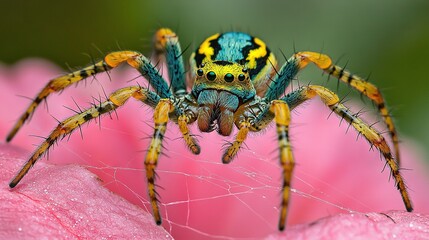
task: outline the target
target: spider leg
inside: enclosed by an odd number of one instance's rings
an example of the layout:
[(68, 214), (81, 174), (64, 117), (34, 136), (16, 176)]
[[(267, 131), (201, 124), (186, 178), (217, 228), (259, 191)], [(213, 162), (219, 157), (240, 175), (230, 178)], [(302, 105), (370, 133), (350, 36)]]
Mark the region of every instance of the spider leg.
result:
[(284, 230), (286, 222), (287, 210), (290, 197), (290, 190), (292, 174), (295, 163), (293, 158), (291, 146), (289, 142), (289, 135), (290, 113), (288, 104), (282, 100), (274, 100), (260, 109), (261, 104), (258, 100), (253, 103), (249, 103), (237, 118), (239, 122), (238, 126), (239, 130), (235, 140), (225, 151), (222, 158), (223, 163), (230, 163), (236, 155), (242, 144), (247, 137), (249, 131), (259, 131), (266, 127), (274, 118), (276, 124), (278, 139), (280, 158), (280, 163), (283, 169), (282, 201), (281, 205), (279, 225), (278, 224), (279, 230)]
[(150, 91), (139, 86), (133, 86), (120, 89), (111, 94), (107, 100), (67, 119), (59, 123), (58, 125), (36, 150), (14, 178), (12, 180), (9, 185), (11, 188), (15, 187), (42, 155), (46, 153), (49, 149), (56, 141), (61, 139), (83, 124), (103, 114), (111, 112), (124, 104), (131, 97), (141, 101), (153, 107), (159, 102), (159, 96), (153, 92)]
[[(169, 114), (175, 112), (175, 107), (171, 99), (160, 99), (155, 108), (154, 115), (154, 121), (155, 125), (154, 132), (148, 151), (146, 155), (145, 164), (146, 174), (148, 185), (148, 192), (153, 213), (156, 224), (160, 225), (162, 222), (158, 204), (157, 193), (155, 187), (156, 172), (155, 172), (160, 154), (162, 149), (162, 143), (166, 130), (169, 118)], [(195, 140), (189, 133), (189, 130), (187, 125), (191, 118), (184, 114), (178, 117), (178, 125), (187, 145), (194, 154), (200, 154), (200, 147)]]
[(166, 28), (161, 28), (155, 33), (154, 38), (154, 47), (155, 49), (154, 54), (156, 59), (160, 59), (161, 57), (165, 57), (167, 65), (169, 77), (174, 95), (179, 96), (183, 95), (187, 93), (186, 86), (186, 79), (184, 63), (182, 55), (183, 54), (178, 38), (177, 34), (170, 29)]
[(142, 75), (148, 79), (150, 84), (156, 91), (159, 96), (163, 98), (167, 98), (171, 96), (171, 93), (166, 82), (158, 72), (158, 71), (145, 56), (137, 52), (131, 51), (110, 52), (104, 59), (104, 60), (77, 71), (55, 78), (48, 82), (46, 86), (40, 91), (36, 97), (15, 124), (5, 140), (11, 141), (23, 124), (33, 113), (38, 105), (52, 93), (61, 91), (67, 87), (84, 79), (90, 76), (96, 75), (97, 73), (104, 72), (116, 67), (121, 63), (126, 62), (131, 66), (139, 71)]
[(286, 101), (292, 109), (307, 100), (316, 96), (319, 96), (324, 103), (328, 107), (339, 116), (346, 120), (350, 124), (372, 144), (381, 152), (384, 157), (387, 164), (391, 168), (391, 173), (395, 180), (396, 185), (402, 197), (406, 210), (410, 212), (413, 210), (411, 201), (397, 162), (393, 159), (391, 151), (387, 143), (381, 134), (379, 133), (373, 128), (367, 124), (355, 114), (354, 114), (346, 107), (341, 103), (337, 95), (328, 89), (321, 86), (313, 85), (309, 85), (309, 86), (301, 88), (285, 96), (282, 100)]
[(169, 119), (169, 113), (174, 112), (174, 107), (169, 99), (161, 99), (155, 108), (154, 115), (155, 129), (145, 161), (146, 174), (148, 183), (148, 191), (151, 204), (156, 224), (160, 225), (162, 223), (161, 218), (159, 211), (157, 196), (155, 188), (155, 179), (156, 175), (155, 171), (158, 161), (159, 156), (161, 152), (162, 146), (162, 142), (164, 135), (166, 131), (167, 123)]
[(273, 100), (269, 109), (274, 115), (274, 120), (276, 125), (280, 155), (280, 162), (283, 169), (282, 201), (281, 205), (279, 225), (278, 224), (279, 230), (284, 230), (286, 222), (287, 208), (289, 203), (290, 193), (290, 188), (293, 169), (295, 164), (290, 143), (289, 142), (289, 134), (290, 114), (290, 110), (288, 106), (285, 101), (279, 100)]
[(351, 73), (347, 70), (333, 64), (331, 58), (328, 56), (320, 53), (312, 52), (299, 52), (294, 55), (294, 57), (300, 60), (299, 65), (299, 69), (302, 69), (310, 63), (314, 63), (314, 64), (325, 72), (337, 78), (343, 82), (348, 84), (367, 97), (373, 101), (377, 106), (378, 110), (380, 114), (383, 118), (385, 123), (388, 128), (390, 136), (392, 139), (395, 151), (396, 160), (400, 166), (400, 160), (399, 141), (396, 129), (393, 122), (392, 118), (385, 104), (384, 98), (378, 88), (374, 85), (366, 81), (360, 77)]
[(245, 140), (247, 137), (251, 123), (248, 121), (244, 121), (240, 123), (240, 124), (238, 133), (237, 133), (235, 141), (226, 149), (222, 157), (222, 162), (225, 163), (229, 163), (231, 162), (238, 152), (242, 144)]

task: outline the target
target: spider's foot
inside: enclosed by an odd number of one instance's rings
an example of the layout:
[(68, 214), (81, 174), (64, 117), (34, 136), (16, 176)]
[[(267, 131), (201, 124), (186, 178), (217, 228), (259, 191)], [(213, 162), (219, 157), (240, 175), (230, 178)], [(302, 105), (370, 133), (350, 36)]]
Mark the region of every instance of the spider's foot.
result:
[(196, 145), (190, 146), (190, 148), (191, 152), (196, 155), (200, 154), (201, 150), (200, 146), (195, 144)]
[(230, 163), (233, 159), (233, 157), (228, 154), (228, 151), (224, 153), (222, 157), (222, 163), (226, 164)]

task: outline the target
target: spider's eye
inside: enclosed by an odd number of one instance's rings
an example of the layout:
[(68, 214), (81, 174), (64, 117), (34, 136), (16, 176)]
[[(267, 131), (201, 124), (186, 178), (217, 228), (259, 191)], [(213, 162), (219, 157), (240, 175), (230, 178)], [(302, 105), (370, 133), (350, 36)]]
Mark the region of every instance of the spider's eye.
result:
[(211, 71), (207, 73), (207, 79), (211, 81), (215, 80), (216, 79), (216, 75), (215, 72)]
[(243, 68), (242, 71), (243, 73), (247, 73), (248, 69), (247, 68)]
[(202, 69), (198, 69), (197, 72), (198, 77), (199, 76), (203, 76), (204, 72)]
[(238, 77), (239, 81), (244, 81), (245, 79), (245, 75), (243, 74), (239, 74)]
[(228, 73), (224, 76), (224, 80), (227, 82), (232, 82), (234, 80), (234, 76), (230, 73)]

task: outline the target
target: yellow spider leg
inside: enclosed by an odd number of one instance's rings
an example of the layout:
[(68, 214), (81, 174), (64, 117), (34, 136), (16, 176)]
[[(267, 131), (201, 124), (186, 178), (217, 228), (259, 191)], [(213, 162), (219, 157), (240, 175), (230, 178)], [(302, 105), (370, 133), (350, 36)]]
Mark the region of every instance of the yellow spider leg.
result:
[(103, 61), (98, 62), (93, 65), (87, 67), (59, 77), (52, 79), (39, 93), (26, 110), (21, 116), (12, 129), (8, 135), (6, 140), (10, 142), (24, 123), (32, 114), (35, 110), (38, 105), (52, 93), (60, 91), (73, 84), (98, 73), (107, 71), (117, 66), (122, 62), (127, 61), (130, 65), (134, 67), (139, 66), (134, 59), (142, 54), (136, 52), (128, 51), (122, 51), (120, 52), (114, 52), (107, 55)]
[(188, 116), (184, 115), (180, 115), (182, 116), (179, 116), (178, 121), (179, 128), (189, 149), (195, 154), (199, 154), (201, 149), (196, 140), (191, 136), (188, 128), (188, 124), (190, 120)]
[(57, 127), (53, 131), (36, 150), (33, 154), (9, 184), (11, 188), (15, 187), (42, 155), (47, 152), (50, 147), (59, 139), (65, 136), (86, 122), (98, 117), (103, 114), (110, 112), (121, 106), (131, 97), (144, 102), (153, 100), (147, 89), (144, 89), (138, 86), (128, 87), (120, 89), (110, 95), (107, 101), (101, 103), (94, 106), (59, 123)]
[(325, 105), (326, 105), (335, 113), (343, 118), (348, 122), (373, 145), (381, 152), (390, 168), (392, 176), (394, 177), (397, 187), (400, 192), (407, 211), (412, 211), (413, 209), (411, 201), (409, 196), (402, 176), (400, 173), (398, 164), (394, 160), (389, 147), (382, 135), (354, 114), (346, 107), (341, 103), (337, 95), (328, 89), (321, 86), (311, 85), (307, 87), (304, 87), (296, 91), (301, 91), (301, 96), (304, 100), (312, 98), (317, 95), (321, 98)]
[(386, 125), (387, 126), (394, 145), (396, 160), (400, 166), (400, 161), (399, 140), (397, 134), (397, 132), (392, 119), (385, 105), (385, 102), (379, 89), (374, 85), (366, 81), (360, 77), (355, 75), (351, 73), (347, 70), (333, 64), (329, 56), (320, 53), (312, 52), (299, 52), (294, 56), (301, 60), (299, 64), (299, 68), (304, 68), (308, 63), (312, 62), (321, 69), (331, 75), (348, 84), (375, 102), (380, 113), (383, 118)]
[(245, 121), (240, 124), (238, 133), (237, 134), (235, 141), (227, 148), (222, 157), (223, 164), (224, 163), (230, 163), (236, 155), (238, 152), (242, 144), (245, 140), (246, 139), (251, 125), (249, 122)]
[(292, 173), (294, 168), (295, 163), (293, 157), (290, 143), (289, 142), (289, 134), (290, 114), (290, 110), (288, 106), (284, 101), (279, 100), (275, 100), (271, 102), (270, 110), (274, 115), (274, 120), (276, 123), (277, 132), (280, 155), (280, 162), (283, 169), (282, 201), (281, 205), (279, 225), (279, 230), (284, 230), (286, 222), (287, 208), (289, 203), (290, 195)]
[(166, 129), (167, 123), (169, 119), (169, 113), (173, 111), (174, 108), (169, 99), (161, 99), (155, 109), (154, 113), (155, 131), (151, 141), (149, 149), (146, 156), (145, 163), (146, 172), (148, 184), (148, 188), (149, 196), (156, 224), (160, 225), (162, 223), (158, 205), (157, 194), (155, 188), (155, 179), (156, 175), (155, 171), (162, 146), (162, 142)]

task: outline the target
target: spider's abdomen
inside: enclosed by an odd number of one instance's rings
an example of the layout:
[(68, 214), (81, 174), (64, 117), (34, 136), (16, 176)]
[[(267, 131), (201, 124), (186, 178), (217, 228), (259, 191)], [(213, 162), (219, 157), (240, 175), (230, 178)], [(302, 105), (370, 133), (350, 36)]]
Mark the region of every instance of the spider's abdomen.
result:
[(203, 64), (207, 62), (220, 61), (232, 62), (237, 63), (248, 69), (251, 80), (256, 90), (257, 94), (261, 96), (266, 88), (266, 83), (275, 72), (274, 68), (276, 64), (276, 60), (273, 54), (262, 40), (244, 33), (238, 32), (226, 32), (228, 33), (217, 34), (210, 36), (202, 43), (191, 57), (191, 70), (194, 74), (195, 70)]

